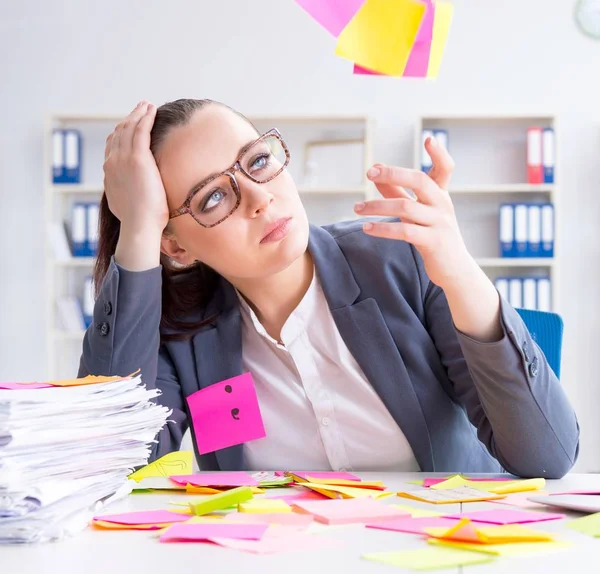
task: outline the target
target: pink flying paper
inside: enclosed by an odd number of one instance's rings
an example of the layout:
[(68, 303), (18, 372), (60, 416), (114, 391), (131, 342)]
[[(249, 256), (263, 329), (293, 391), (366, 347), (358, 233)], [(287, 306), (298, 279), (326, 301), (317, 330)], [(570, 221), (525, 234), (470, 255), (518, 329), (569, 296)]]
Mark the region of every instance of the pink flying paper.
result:
[(539, 522), (551, 520), (555, 520), (565, 518), (565, 514), (548, 514), (540, 512), (529, 512), (520, 510), (504, 509), (475, 511), (462, 514), (450, 515), (445, 517), (457, 520), (468, 518), (473, 521), (502, 525), (513, 524), (521, 524)]
[(335, 37), (338, 37), (342, 31), (358, 11), (366, 0), (296, 0), (296, 3), (301, 7), (315, 20)]
[(456, 525), (456, 521), (450, 518), (434, 517), (427, 517), (413, 518), (409, 517), (366, 524), (367, 528), (372, 528), (406, 533), (421, 534), (425, 534), (424, 528), (437, 527), (451, 528)]
[(95, 516), (93, 520), (128, 525), (155, 524), (164, 524), (188, 521), (191, 516), (166, 510), (151, 510), (149, 511), (141, 511), (99, 516)]
[(200, 523), (178, 524), (168, 528), (160, 537), (160, 542), (187, 541), (208, 541), (215, 537), (221, 537), (227, 539), (252, 540), (260, 540), (269, 527), (267, 524), (244, 524), (222, 523)]
[(356, 498), (354, 499), (333, 499), (322, 501), (298, 501), (293, 504), (302, 512), (313, 515), (316, 521), (329, 524), (369, 523), (398, 518), (410, 517), (409, 513), (400, 511), (370, 498)]
[(217, 383), (198, 391), (187, 397), (188, 406), (191, 414), (197, 447), (200, 455), (265, 437), (266, 435), (253, 379), (250, 373), (245, 374)]
[(232, 472), (208, 473), (204, 473), (189, 475), (180, 475), (168, 477), (173, 481), (184, 486), (188, 484), (195, 486), (218, 487), (216, 486), (228, 487), (251, 486), (258, 486), (259, 482), (247, 473), (234, 471)]

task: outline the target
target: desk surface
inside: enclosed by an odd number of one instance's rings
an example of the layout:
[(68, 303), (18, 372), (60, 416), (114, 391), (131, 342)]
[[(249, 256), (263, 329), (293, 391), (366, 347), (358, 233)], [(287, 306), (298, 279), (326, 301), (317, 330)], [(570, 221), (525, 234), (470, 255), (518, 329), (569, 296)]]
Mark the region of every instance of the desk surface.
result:
[[(266, 555), (256, 555), (223, 548), (216, 545), (190, 543), (170, 544), (159, 543), (155, 533), (140, 531), (102, 531), (90, 528), (74, 538), (48, 544), (16, 546), (0, 546), (0, 572), (19, 574), (39, 574), (51, 571), (63, 574), (114, 574), (129, 573), (152, 574), (180, 574), (253, 572), (281, 574), (336, 572), (340, 574), (402, 572), (406, 570), (364, 560), (361, 555), (374, 552), (427, 547), (427, 543), (418, 536), (365, 528), (359, 524), (333, 528), (317, 536), (325, 536), (343, 541), (344, 545), (340, 548)], [(473, 567), (480, 574), (493, 574), (523, 572), (544, 572), (544, 574), (597, 571), (600, 541), (565, 528), (564, 521), (550, 521), (534, 526), (538, 529), (561, 533), (561, 538), (574, 543), (569, 549), (517, 557), (500, 557), (494, 562)], [(105, 513), (167, 508), (171, 499), (185, 500), (189, 495), (172, 493), (135, 494), (104, 509)], [(577, 489), (600, 489), (600, 475), (582, 475), (572, 474), (559, 481), (547, 481), (546, 491), (555, 492)], [(406, 482), (423, 478), (423, 474), (356, 473), (365, 480), (382, 480), (390, 490), (415, 488)], [(389, 496), (384, 502), (399, 504), (405, 503), (447, 513), (461, 512), (460, 505), (433, 505)], [(462, 512), (499, 507), (490, 503), (469, 503), (463, 505)], [(462, 572), (462, 569), (448, 569), (443, 572)], [(567, 513), (571, 519), (584, 515)], [(426, 473), (428, 477), (445, 475)], [(549, 508), (547, 512), (557, 511)]]

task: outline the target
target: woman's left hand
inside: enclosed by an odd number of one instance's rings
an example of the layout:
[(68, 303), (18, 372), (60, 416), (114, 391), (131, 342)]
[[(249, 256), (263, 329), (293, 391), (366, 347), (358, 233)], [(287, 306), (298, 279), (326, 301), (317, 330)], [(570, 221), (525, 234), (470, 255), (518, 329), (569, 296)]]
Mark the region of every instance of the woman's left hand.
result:
[[(367, 174), (384, 198), (357, 203), (354, 210), (362, 216), (377, 216), (398, 218), (401, 222), (370, 222), (364, 224), (364, 232), (373, 236), (406, 241), (414, 245), (421, 255), (429, 278), (443, 289), (473, 270), (475, 262), (467, 250), (460, 232), (452, 201), (446, 190), (454, 167), (454, 163), (447, 150), (431, 137), (424, 145), (433, 162), (432, 170), (427, 174), (420, 171), (377, 164), (371, 168)], [(416, 199), (407, 193), (404, 188), (413, 189)]]

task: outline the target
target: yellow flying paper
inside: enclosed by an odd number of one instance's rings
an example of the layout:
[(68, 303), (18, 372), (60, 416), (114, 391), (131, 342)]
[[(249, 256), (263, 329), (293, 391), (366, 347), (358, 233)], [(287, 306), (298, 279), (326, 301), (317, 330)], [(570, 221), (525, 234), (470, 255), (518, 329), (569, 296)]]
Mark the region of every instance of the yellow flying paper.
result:
[[(367, 0), (340, 34), (334, 54), (350, 60), (356, 64), (373, 71), (392, 76), (402, 76), (414, 44), (426, 10), (425, 4), (411, 0)], [(428, 70), (435, 71), (430, 62)], [(440, 52), (437, 68), (441, 60)]]
[[(159, 477), (165, 477), (192, 474), (193, 454), (191, 451), (174, 451), (139, 469), (130, 475), (129, 478), (138, 482), (144, 478)], [(175, 484), (172, 486), (175, 488)]]
[(440, 1), (435, 1), (435, 13), (429, 63), (427, 73), (427, 78), (431, 79), (435, 79), (438, 75), (448, 38), (453, 15), (453, 6), (450, 2)]

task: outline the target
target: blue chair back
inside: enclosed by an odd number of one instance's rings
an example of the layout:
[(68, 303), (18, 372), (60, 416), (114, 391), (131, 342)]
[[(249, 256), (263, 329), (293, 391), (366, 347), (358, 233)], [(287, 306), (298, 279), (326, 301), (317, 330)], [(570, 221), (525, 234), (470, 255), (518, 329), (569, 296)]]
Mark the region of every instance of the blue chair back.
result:
[(520, 315), (534, 340), (538, 345), (544, 354), (548, 363), (558, 378), (560, 377), (562, 342), (564, 326), (562, 318), (556, 313), (517, 308), (516, 311)]

